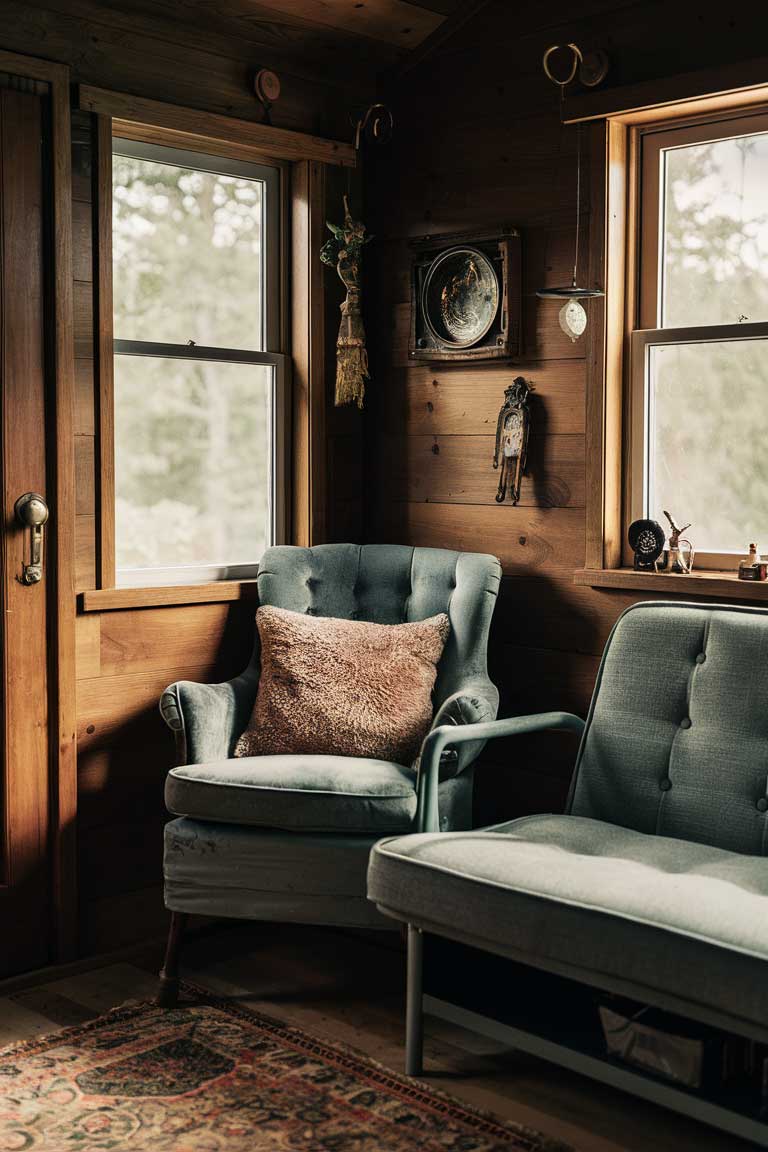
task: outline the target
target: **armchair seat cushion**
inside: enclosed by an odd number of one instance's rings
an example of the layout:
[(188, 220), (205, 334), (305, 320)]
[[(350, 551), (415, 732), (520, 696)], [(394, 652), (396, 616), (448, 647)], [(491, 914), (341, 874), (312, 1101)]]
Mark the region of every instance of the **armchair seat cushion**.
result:
[(379, 833), (407, 832), (411, 829), (417, 805), (415, 769), (385, 761), (340, 756), (280, 755), (231, 759), (213, 763), (176, 767), (167, 776), (165, 798), (169, 812), (199, 820), (308, 832)]
[(551, 815), (528, 817), (480, 831), (443, 834), (423, 834), (379, 842), (371, 854), (368, 895), (383, 910), (429, 930), (608, 988), (640, 996), (654, 991), (746, 1021), (768, 1019), (768, 860), (686, 841), (644, 834), (589, 818)]

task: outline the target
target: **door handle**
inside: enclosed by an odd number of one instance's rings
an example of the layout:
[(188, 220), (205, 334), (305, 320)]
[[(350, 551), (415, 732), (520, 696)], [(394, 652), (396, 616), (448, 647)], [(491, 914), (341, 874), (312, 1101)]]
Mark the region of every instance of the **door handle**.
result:
[(42, 580), (43, 568), (43, 537), (44, 527), (49, 517), (49, 509), (43, 496), (33, 492), (27, 492), (18, 498), (14, 506), (14, 513), (19, 524), (30, 529), (31, 540), (29, 560), (22, 563), (22, 575), (16, 577), (20, 582), (27, 585), (36, 584)]

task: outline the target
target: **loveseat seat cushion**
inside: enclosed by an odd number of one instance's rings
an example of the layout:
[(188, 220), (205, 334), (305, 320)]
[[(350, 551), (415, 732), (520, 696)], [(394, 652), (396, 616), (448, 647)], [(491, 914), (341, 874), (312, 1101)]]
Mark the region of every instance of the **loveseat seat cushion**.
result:
[(768, 1021), (768, 861), (699, 844), (645, 834), (582, 817), (551, 815), (529, 817), (483, 830), (463, 833), (427, 834), (384, 840), (375, 845), (369, 866), (368, 895), (382, 910), (431, 931), (603, 986), (640, 995), (645, 990), (660, 990), (679, 1002), (709, 1006), (717, 1012), (746, 1021)]
[(324, 832), (404, 832), (410, 830), (416, 809), (415, 770), (385, 761), (347, 757), (306, 755), (249, 757), (173, 768), (166, 779), (165, 802), (170, 813), (202, 820), (292, 830)]

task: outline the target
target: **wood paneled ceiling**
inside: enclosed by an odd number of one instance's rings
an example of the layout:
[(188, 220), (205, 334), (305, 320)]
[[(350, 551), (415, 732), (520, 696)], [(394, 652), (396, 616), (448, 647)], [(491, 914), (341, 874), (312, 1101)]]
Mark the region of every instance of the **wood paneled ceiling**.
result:
[(336, 29), (339, 33), (368, 37), (400, 48), (406, 51), (419, 45), (439, 27), (450, 13), (460, 6), (461, 0), (268, 0), (267, 6), (275, 11), (313, 23)]
[(249, 48), (258, 66), (303, 71), (338, 87), (359, 86), (362, 78), (373, 84), (377, 74), (395, 67), (417, 49), (422, 52), (431, 39), (476, 8), (480, 0), (30, 0), (35, 6), (62, 5), (72, 11), (91, 10), (111, 13), (114, 20), (123, 20), (135, 13), (145, 22), (176, 26), (181, 43), (210, 36), (213, 45), (225, 40), (236, 41), (241, 50)]

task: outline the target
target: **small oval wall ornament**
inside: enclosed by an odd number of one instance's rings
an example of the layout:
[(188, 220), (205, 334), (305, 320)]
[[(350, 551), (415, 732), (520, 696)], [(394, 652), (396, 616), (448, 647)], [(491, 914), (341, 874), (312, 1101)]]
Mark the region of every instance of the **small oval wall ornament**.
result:
[(278, 76), (272, 71), (268, 69), (260, 69), (256, 74), (254, 78), (254, 88), (256, 96), (262, 104), (270, 105), (279, 99), (281, 87)]

